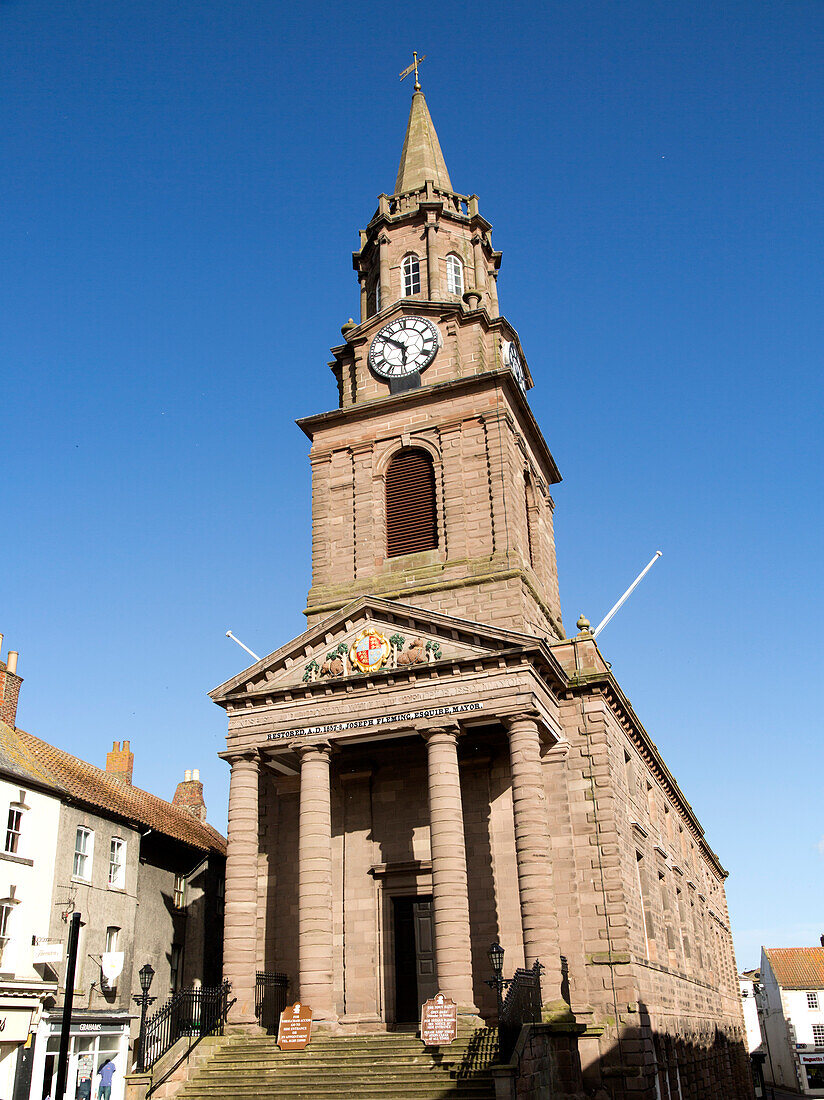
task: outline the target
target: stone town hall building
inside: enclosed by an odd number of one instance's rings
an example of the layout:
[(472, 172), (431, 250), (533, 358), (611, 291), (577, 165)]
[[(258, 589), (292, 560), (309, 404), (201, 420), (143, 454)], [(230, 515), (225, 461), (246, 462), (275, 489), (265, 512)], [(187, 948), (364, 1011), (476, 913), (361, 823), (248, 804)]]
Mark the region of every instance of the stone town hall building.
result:
[(734, 1098), (751, 1096), (742, 1042), (743, 1026), (724, 886), (726, 874), (685, 797), (600, 654), (585, 619), (571, 638), (562, 626), (555, 553), (552, 487), (561, 477), (527, 400), (534, 379), (516, 331), (498, 307), (499, 253), (475, 197), (454, 191), (423, 94), (415, 89), (394, 194), (383, 194), (352, 258), (360, 287), (360, 320), (344, 326), (332, 363), (338, 407), (298, 421), (312, 445), (312, 582), (305, 611), (309, 629), (211, 693), (228, 714), (227, 760), (231, 765), (224, 960), (236, 996), (235, 1023), (254, 1025), (256, 969), (286, 972), (293, 996), (311, 1005), (317, 1023), (337, 1032), (381, 1031), (417, 1018), (420, 1003), (439, 989), (470, 1019), (496, 1017), (486, 951), (497, 937), (506, 950), (506, 971), (541, 960), (544, 1019), (577, 1032), (585, 1089), (613, 1097)]

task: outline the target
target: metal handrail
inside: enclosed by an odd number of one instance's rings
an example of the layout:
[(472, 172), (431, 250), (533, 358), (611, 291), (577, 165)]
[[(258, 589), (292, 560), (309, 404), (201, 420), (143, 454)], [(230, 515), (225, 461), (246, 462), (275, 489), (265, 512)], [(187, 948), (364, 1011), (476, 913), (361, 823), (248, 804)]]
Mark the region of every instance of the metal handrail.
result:
[(540, 974), (543, 967), (539, 960), (530, 969), (518, 968), (508, 984), (499, 1019), (499, 1056), (503, 1062), (508, 1061), (512, 1055), (522, 1028), (526, 1023), (540, 1023), (542, 1004)]
[[(185, 1060), (194, 1046), (205, 1036), (222, 1032), (230, 1004), (229, 1000), (230, 984), (225, 980), (221, 986), (213, 988), (194, 988), (181, 990), (176, 993), (147, 1020), (142, 1042), (139, 1064), (144, 1071), (150, 1069), (182, 1038), (188, 1037), (190, 1041), (186, 1053), (181, 1060)], [(153, 1082), (150, 1092), (158, 1087), (159, 1082)]]

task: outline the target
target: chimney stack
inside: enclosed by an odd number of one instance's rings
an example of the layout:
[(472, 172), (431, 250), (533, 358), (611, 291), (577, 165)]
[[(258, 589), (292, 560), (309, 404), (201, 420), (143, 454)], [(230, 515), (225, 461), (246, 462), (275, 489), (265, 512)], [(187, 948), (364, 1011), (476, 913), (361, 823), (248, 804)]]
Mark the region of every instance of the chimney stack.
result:
[[(17, 671), (18, 651), (9, 651), (6, 662), (0, 661), (0, 719), (12, 728), (16, 728), (16, 717), (20, 686), (23, 682)], [(2, 645), (2, 635), (0, 635), (0, 648)]]
[(183, 781), (178, 784), (172, 801), (173, 805), (190, 814), (202, 822), (206, 822), (206, 808), (203, 796), (203, 786), (199, 776), (199, 769), (185, 771)]
[(121, 744), (117, 741), (113, 741), (113, 750), (106, 755), (106, 772), (122, 781), (123, 783), (131, 785), (133, 772), (134, 756), (130, 749), (130, 743), (127, 739)]

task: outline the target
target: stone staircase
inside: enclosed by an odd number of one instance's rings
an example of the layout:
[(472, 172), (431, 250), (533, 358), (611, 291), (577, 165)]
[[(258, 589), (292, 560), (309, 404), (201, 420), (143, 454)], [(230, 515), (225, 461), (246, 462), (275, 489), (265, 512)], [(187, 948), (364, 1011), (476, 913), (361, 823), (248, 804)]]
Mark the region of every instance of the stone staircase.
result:
[(178, 1100), (255, 1100), (260, 1097), (279, 1097), (312, 1100), (446, 1100), (494, 1100), (495, 1090), (490, 1068), (496, 1057), (496, 1033), (487, 1028), (464, 1035), (440, 1050), (426, 1050), (414, 1033), (394, 1033), (366, 1036), (315, 1036), (303, 1052), (280, 1052), (273, 1037), (240, 1037), (226, 1041), (207, 1062), (202, 1065), (177, 1094)]

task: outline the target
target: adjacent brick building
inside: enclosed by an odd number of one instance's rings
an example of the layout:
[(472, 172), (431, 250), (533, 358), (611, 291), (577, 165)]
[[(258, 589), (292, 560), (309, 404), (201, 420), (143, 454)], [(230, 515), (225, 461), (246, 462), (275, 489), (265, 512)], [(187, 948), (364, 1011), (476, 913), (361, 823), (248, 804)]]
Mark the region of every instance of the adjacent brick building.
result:
[(495, 1019), (486, 950), (499, 938), (508, 969), (542, 962), (544, 1015), (563, 1044), (576, 1035), (584, 1077), (572, 1062), (553, 1095), (661, 1098), (747, 1097), (751, 1095), (722, 867), (682, 792), (605, 662), (584, 619), (570, 638), (561, 623), (551, 488), (561, 477), (526, 399), (533, 380), (515, 329), (499, 311), (497, 280), (501, 260), (475, 196), (455, 193), (422, 92), (415, 91), (394, 194), (383, 195), (352, 259), (360, 283), (360, 318), (345, 325), (331, 365), (338, 389), (338, 408), (299, 421), (312, 446), (312, 582), (306, 609), (308, 630), (211, 693), (230, 716), (226, 758), (231, 764), (224, 959), (236, 996), (235, 1023), (254, 1025), (255, 970), (284, 970), (321, 1025), (338, 1032), (381, 1030), (416, 1020), (420, 1003), (437, 989), (455, 999), (466, 1022)]
[(21, 679), (16, 671), (16, 653), (0, 664), (0, 698), (15, 699), (0, 718), (0, 808), (6, 827), (0, 849), (0, 1095), (11, 1100), (40, 1100), (53, 1095), (66, 976), (66, 944), (70, 914), (80, 912), (81, 924), (74, 992), (66, 1100), (83, 1095), (82, 1083), (108, 1058), (117, 1066), (111, 1100), (120, 1100), (132, 1061), (139, 1017), (132, 996), (140, 992), (139, 969), (148, 962), (156, 972), (151, 992), (162, 1004), (175, 990), (195, 984), (217, 986), (221, 979), (225, 838), (207, 823), (202, 786), (196, 773), (186, 773), (170, 802), (132, 784), (133, 756), (129, 742), (114, 742), (103, 769), (82, 760), (18, 727), (16, 705)]

